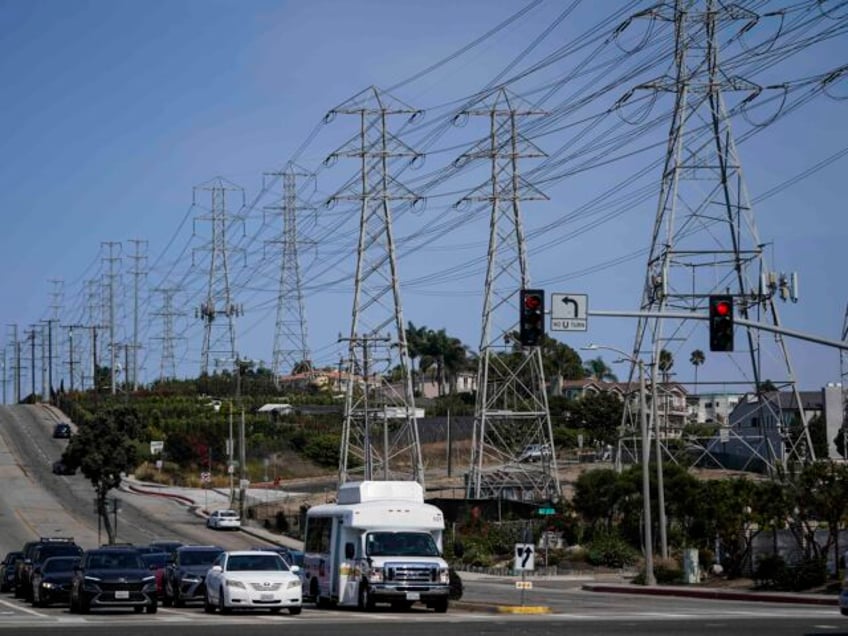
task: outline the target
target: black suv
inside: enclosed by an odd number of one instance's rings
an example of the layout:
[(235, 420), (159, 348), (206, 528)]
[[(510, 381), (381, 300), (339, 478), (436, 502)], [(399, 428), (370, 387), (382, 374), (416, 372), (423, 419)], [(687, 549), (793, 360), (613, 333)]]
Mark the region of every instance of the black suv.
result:
[(90, 550), (86, 551), (74, 572), (71, 584), (70, 601), (70, 611), (74, 613), (88, 613), (92, 608), (103, 607), (132, 607), (137, 614), (145, 610), (150, 614), (157, 612), (158, 607), (155, 575), (145, 565), (138, 550), (128, 547), (110, 547)]
[(31, 584), (32, 560), (37, 549), (42, 545), (48, 543), (59, 543), (67, 545), (76, 545), (73, 538), (67, 537), (40, 537), (42, 538), (25, 543), (22, 549), (24, 556), (22, 560), (18, 561), (16, 565), (14, 587), (14, 596), (17, 598), (30, 598)]
[(172, 554), (169, 564), (165, 571), (163, 587), (163, 604), (167, 607), (171, 606), (182, 607), (189, 601), (200, 601), (205, 599), (205, 577), (213, 562), (225, 550), (218, 546), (209, 546), (191, 545), (177, 548)]
[(41, 543), (35, 546), (31, 553), (32, 555), (30, 559), (25, 560), (24, 565), (21, 582), (24, 586), (24, 598), (28, 601), (32, 602), (34, 598), (33, 573), (49, 558), (54, 557), (80, 557), (83, 552), (82, 548), (75, 544), (71, 538), (67, 540), (53, 540)]

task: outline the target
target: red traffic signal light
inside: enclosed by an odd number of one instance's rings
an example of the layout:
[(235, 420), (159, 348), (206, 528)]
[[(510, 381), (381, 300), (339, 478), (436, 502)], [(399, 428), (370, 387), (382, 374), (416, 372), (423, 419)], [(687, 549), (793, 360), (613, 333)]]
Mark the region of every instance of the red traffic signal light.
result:
[(729, 295), (715, 295), (709, 297), (709, 328), (710, 350), (716, 352), (733, 352), (734, 346), (733, 297)]
[(545, 332), (544, 319), (544, 290), (536, 289), (521, 289), (520, 296), (519, 339), (522, 346), (537, 346), (541, 345)]

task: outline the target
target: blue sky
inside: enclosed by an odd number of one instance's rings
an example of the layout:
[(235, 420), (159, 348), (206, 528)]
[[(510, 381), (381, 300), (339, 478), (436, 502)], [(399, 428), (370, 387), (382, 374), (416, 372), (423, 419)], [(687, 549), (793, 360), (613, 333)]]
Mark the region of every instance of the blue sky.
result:
[[(373, 85), (426, 112), (424, 124), (406, 125), (404, 142), (428, 151), (423, 168), (398, 175), (412, 189), (441, 173), (483, 133), (478, 121), (448, 128), (433, 140), (427, 135), (472, 95), (507, 77), (510, 91), (560, 118), (529, 138), (556, 162), (543, 172), (529, 172), (540, 159), (526, 159), (526, 174), (550, 199), (523, 202), (532, 282), (550, 292), (588, 293), (591, 309), (636, 310), (641, 299), (647, 249), (657, 206), (659, 165), (620, 191), (634, 203), (603, 222), (598, 197), (664, 156), (668, 122), (660, 123), (620, 147), (604, 148), (600, 129), (623, 135), (671, 106), (667, 94), (643, 112), (621, 112), (589, 129), (586, 124), (640, 82), (671, 72), (671, 59), (648, 56), (646, 44), (668, 42), (668, 25), (634, 21), (617, 40), (613, 28), (650, 2), (587, 2), (563, 2), (315, 0), (310, 2), (199, 0), (0, 0), (0, 71), (4, 84), (0, 118), (3, 158), (0, 173), (2, 323), (24, 329), (49, 317), (62, 279), (61, 321), (66, 324), (87, 322), (86, 280), (101, 280), (107, 269), (103, 242), (121, 241), (119, 339), (131, 338), (132, 239), (145, 240), (148, 274), (142, 292), (142, 381), (155, 379), (160, 365), (161, 297), (150, 290), (179, 283), (176, 354), (180, 376), (197, 374), (203, 328), (193, 313), (204, 292), (209, 227), (197, 219), (208, 211), (202, 198), (192, 205), (192, 188), (219, 176), (243, 188), (248, 205), (240, 251), (232, 255), (236, 300), (246, 307), (237, 327), (241, 355), (270, 363), (275, 321), (276, 274), (267, 243), (279, 232), (262, 212), (280, 198), (280, 185), (263, 192), (263, 174), (280, 170), (292, 159), (318, 177), (302, 194), (317, 205), (300, 223), (305, 233), (300, 247), (310, 348), (317, 365), (336, 365), (340, 355), (338, 336), (350, 329), (351, 252), (358, 211), (348, 204), (329, 209), (318, 204), (356, 174), (356, 161), (342, 158), (331, 168), (321, 162), (358, 130), (355, 118), (340, 115), (323, 125), (326, 112)], [(783, 32), (764, 19), (741, 40), (729, 38), (728, 58), (758, 53), (763, 63), (734, 67), (761, 86), (795, 82), (786, 102), (762, 99), (732, 120), (745, 180), (769, 266), (778, 272), (799, 272), (800, 301), (778, 304), (785, 327), (839, 340), (848, 292), (843, 280), (846, 225), (840, 180), (846, 172), (848, 137), (845, 114), (848, 80), (839, 75), (822, 93), (812, 79), (848, 63), (847, 13), (822, 14), (816, 2), (804, 3), (807, 40), (790, 54), (789, 26), (801, 14), (786, 15)], [(395, 220), (405, 320), (454, 334), (475, 350), (479, 345), (487, 214), (450, 207), (485, 177), (472, 170), (427, 191), (427, 207), (412, 214), (399, 210)], [(802, 389), (816, 389), (841, 377), (837, 350), (792, 340), (788, 344)], [(588, 333), (553, 334), (576, 349), (593, 342), (631, 350), (634, 320), (593, 318)], [(705, 326), (677, 349), (677, 380), (691, 381), (688, 351), (708, 348)], [(566, 106), (618, 75), (619, 84), (573, 111)], [(722, 379), (722, 361), (709, 354), (699, 376)], [(743, 2), (763, 13), (790, 6), (789, 2)], [(480, 37), (524, 8), (526, 12), (487, 38)], [(454, 228), (425, 241), (426, 231), (444, 223)], [(556, 52), (562, 59), (533, 68)], [(638, 198), (638, 187), (657, 190)], [(779, 61), (767, 64), (769, 49)], [(620, 59), (604, 70), (603, 61)]]

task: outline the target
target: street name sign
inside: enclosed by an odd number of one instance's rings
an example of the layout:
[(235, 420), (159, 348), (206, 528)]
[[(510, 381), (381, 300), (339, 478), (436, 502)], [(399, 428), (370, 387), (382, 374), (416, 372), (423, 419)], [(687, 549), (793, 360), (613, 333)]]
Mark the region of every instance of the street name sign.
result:
[(588, 294), (551, 293), (551, 331), (586, 331), (588, 327)]

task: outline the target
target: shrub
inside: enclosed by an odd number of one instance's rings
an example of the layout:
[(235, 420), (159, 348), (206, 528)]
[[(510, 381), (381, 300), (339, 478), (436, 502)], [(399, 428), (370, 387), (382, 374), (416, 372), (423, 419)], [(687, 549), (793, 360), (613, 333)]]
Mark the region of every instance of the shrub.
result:
[(590, 564), (615, 568), (621, 568), (635, 563), (637, 556), (632, 547), (617, 533), (597, 533), (588, 549), (588, 560)]

